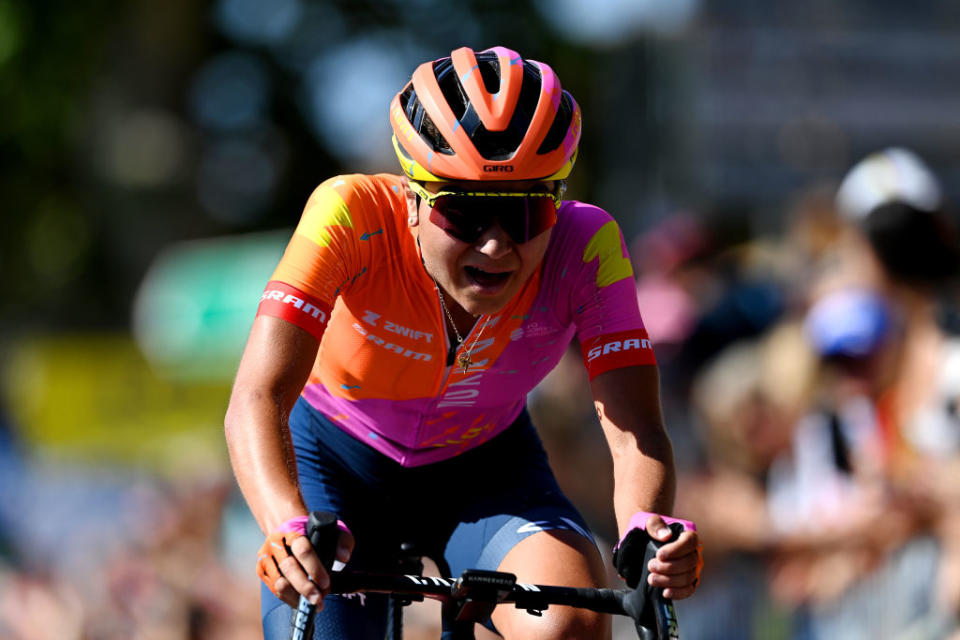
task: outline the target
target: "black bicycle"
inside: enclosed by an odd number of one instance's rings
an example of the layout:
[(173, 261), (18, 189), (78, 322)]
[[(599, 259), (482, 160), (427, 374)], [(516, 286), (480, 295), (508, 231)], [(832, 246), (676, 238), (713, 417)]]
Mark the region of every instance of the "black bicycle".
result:
[[(452, 636), (458, 640), (475, 640), (474, 625), (490, 616), (497, 605), (511, 604), (537, 617), (551, 605), (565, 605), (603, 613), (628, 616), (633, 620), (640, 640), (678, 640), (679, 636), (677, 617), (671, 600), (664, 597), (661, 589), (648, 586), (646, 565), (663, 543), (651, 540), (647, 545), (643, 563), (644, 571), (637, 589), (576, 588), (518, 583), (515, 575), (504, 572), (470, 569), (456, 578), (422, 576), (422, 563), (417, 555), (408, 553), (396, 574), (381, 574), (351, 571), (330, 572), (339, 534), (336, 515), (323, 512), (312, 512), (308, 521), (307, 534), (331, 578), (330, 594), (373, 593), (389, 594), (391, 601), (388, 640), (402, 640), (402, 607), (429, 598), (442, 602), (442, 618), (451, 626)], [(302, 597), (292, 619), (291, 640), (312, 640), (315, 607)], [(682, 525), (672, 524), (674, 539), (682, 532)]]

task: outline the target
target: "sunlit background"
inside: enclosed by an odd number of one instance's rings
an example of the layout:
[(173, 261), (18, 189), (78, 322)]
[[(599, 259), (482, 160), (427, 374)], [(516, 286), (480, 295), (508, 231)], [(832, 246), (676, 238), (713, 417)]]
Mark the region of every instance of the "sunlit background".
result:
[[(960, 5), (954, 1), (816, 0), (793, 2), (678, 0), (339, 0), (106, 1), (0, 0), (0, 220), (2, 404), (0, 414), (0, 638), (257, 638), (255, 551), (261, 537), (233, 486), (222, 436), (222, 420), (232, 377), (262, 289), (313, 186), (339, 172), (396, 172), (386, 108), (417, 64), (465, 45), (480, 49), (500, 43), (553, 66), (583, 108), (583, 141), (567, 196), (596, 203), (613, 213), (635, 251), (645, 253), (650, 230), (691, 219), (723, 247), (784, 233), (800, 194), (833, 189), (850, 166), (871, 151), (895, 145), (916, 150), (935, 170), (947, 199), (960, 196)], [(568, 488), (603, 538), (615, 537), (607, 494), (593, 496), (577, 483), (597, 468), (575, 451), (608, 463), (578, 371), (537, 395), (552, 456), (571, 469)], [(737, 338), (760, 333), (790, 306), (790, 293), (761, 281), (753, 291), (746, 327), (699, 336), (703, 361)], [(785, 609), (771, 604), (738, 627), (745, 637), (790, 637)], [(692, 427), (678, 424), (674, 440), (682, 470), (692, 468), (700, 457)], [(679, 416), (691, 380), (665, 372), (668, 415)], [(553, 398), (579, 398), (581, 405), (550, 409)], [(662, 330), (693, 322), (687, 313)]]

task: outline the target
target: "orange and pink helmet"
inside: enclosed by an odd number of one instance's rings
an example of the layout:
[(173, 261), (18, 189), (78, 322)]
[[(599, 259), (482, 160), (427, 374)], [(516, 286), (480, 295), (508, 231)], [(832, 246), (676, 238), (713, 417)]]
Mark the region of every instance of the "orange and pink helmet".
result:
[(420, 181), (563, 180), (569, 175), (576, 158), (581, 129), (581, 115), (578, 105), (570, 94), (562, 89), (559, 79), (549, 66), (538, 61), (522, 59), (518, 53), (503, 47), (496, 47), (477, 53), (465, 46), (452, 52), (450, 56), (422, 64), (414, 71), (411, 81), (393, 99), (390, 110), (394, 146), (404, 172), (411, 179)]

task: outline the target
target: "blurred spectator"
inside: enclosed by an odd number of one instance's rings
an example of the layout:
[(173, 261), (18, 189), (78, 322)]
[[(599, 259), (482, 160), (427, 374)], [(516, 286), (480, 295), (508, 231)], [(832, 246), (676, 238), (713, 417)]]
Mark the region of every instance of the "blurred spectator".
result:
[[(695, 625), (705, 620), (706, 637), (750, 637), (750, 623), (723, 613), (726, 608), (745, 605), (729, 593), (735, 583), (754, 595), (763, 583), (774, 601), (759, 598), (746, 604), (750, 619), (793, 610), (786, 634), (797, 638), (956, 637), (960, 593), (960, 491), (956, 490), (960, 460), (960, 422), (957, 407), (960, 390), (960, 340), (943, 329), (939, 292), (952, 284), (960, 262), (960, 244), (932, 173), (912, 153), (890, 150), (870, 157), (851, 171), (838, 192), (835, 215), (821, 190), (811, 191), (795, 210), (784, 251), (800, 257), (806, 268), (792, 269), (801, 294), (792, 303), (810, 302), (802, 325), (787, 318), (761, 338), (728, 346), (697, 375), (691, 398), (701, 420), (708, 456), (704, 472), (681, 479), (678, 509), (696, 519), (710, 545), (705, 586), (714, 578), (720, 586), (702, 595), (717, 601), (688, 607)], [(793, 371), (770, 369), (770, 362), (792, 363)]]
[(709, 248), (708, 232), (699, 221), (690, 215), (680, 214), (665, 219), (634, 240), (631, 252), (636, 264), (638, 304), (641, 310), (648, 309), (653, 311), (645, 315), (644, 321), (651, 339), (655, 344), (659, 361), (667, 362), (688, 338), (695, 328), (703, 299), (709, 296), (708, 290), (713, 288), (713, 276), (698, 259), (705, 256)]
[(760, 338), (740, 341), (725, 348), (703, 368), (696, 378), (691, 396), (706, 447), (706, 466), (698, 472), (681, 477), (676, 510), (692, 516), (710, 544), (706, 552), (703, 597), (692, 603), (679, 603), (685, 632), (693, 637), (725, 639), (754, 637), (754, 628), (765, 628), (765, 635), (788, 625), (787, 617), (770, 598), (766, 565), (778, 541), (767, 502), (766, 483), (772, 463), (790, 447), (792, 427), (807, 405), (812, 386), (815, 361), (796, 322), (783, 322)]
[[(889, 149), (866, 158), (850, 172), (838, 195), (838, 202), (848, 216), (857, 219), (882, 273), (881, 285), (897, 311), (901, 324), (902, 343), (890, 368), (892, 378), (880, 401), (880, 421), (890, 435), (888, 470), (891, 484), (910, 498), (912, 504), (926, 507), (926, 529), (935, 535), (940, 544), (941, 559), (936, 588), (936, 604), (942, 613), (955, 621), (960, 609), (960, 501), (955, 490), (956, 471), (960, 462), (960, 418), (956, 409), (960, 394), (960, 338), (945, 331), (941, 306), (952, 299), (942, 294), (955, 283), (960, 265), (960, 244), (955, 221), (943, 199), (935, 176), (918, 157), (903, 149)], [(863, 193), (879, 192), (884, 194), (859, 208), (847, 204)]]
[[(19, 478), (3, 485), (6, 506), (17, 510), (5, 513), (0, 532), (11, 541), (10, 564), (0, 563), (0, 637), (5, 640), (170, 638), (178, 640), (259, 638), (257, 594), (250, 581), (236, 579), (220, 554), (220, 525), (224, 504), (232, 485), (231, 478), (185, 478), (175, 486), (144, 476), (126, 476), (116, 472), (100, 478), (86, 469), (57, 468), (28, 459), (18, 466)], [(63, 503), (64, 497), (75, 502), (69, 507)]]
[[(684, 276), (687, 290), (697, 305), (694, 323), (672, 363), (678, 376), (690, 380), (694, 372), (725, 347), (737, 341), (760, 336), (778, 320), (786, 307), (787, 292), (784, 287), (784, 269), (770, 239), (754, 237), (749, 231), (741, 230), (735, 222), (743, 213), (731, 210), (724, 210), (707, 217), (716, 219), (705, 235), (709, 240), (673, 277)], [(645, 317), (658, 313), (656, 307), (648, 307)]]
[(785, 276), (788, 270), (770, 239), (752, 237), (744, 223), (745, 210), (730, 206), (701, 219), (685, 213), (676, 214), (662, 220), (633, 241), (632, 254), (637, 266), (637, 293), (639, 306), (656, 351), (661, 380), (663, 412), (673, 441), (677, 466), (680, 471), (700, 465), (704, 455), (696, 434), (692, 432), (688, 398), (692, 381), (705, 363), (730, 344), (761, 335), (780, 317), (786, 306)]
[(865, 159), (852, 170), (839, 190), (838, 204), (849, 219), (855, 221), (879, 269), (877, 285), (888, 300), (898, 323), (899, 347), (887, 367), (891, 377), (884, 394), (882, 419), (891, 429), (894, 442), (890, 452), (890, 471), (895, 478), (908, 477), (917, 467), (918, 458), (948, 459), (960, 454), (960, 428), (956, 407), (960, 386), (957, 374), (960, 339), (944, 330), (942, 305), (951, 299), (942, 295), (955, 281), (960, 265), (960, 241), (954, 221), (940, 198), (940, 190), (930, 170), (914, 155), (902, 149), (889, 149)]

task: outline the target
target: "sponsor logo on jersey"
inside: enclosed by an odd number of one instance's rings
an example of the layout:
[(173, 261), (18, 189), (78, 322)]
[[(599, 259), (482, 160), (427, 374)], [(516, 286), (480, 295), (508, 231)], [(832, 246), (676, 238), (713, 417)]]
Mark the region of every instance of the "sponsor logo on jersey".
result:
[(652, 349), (650, 339), (640, 338), (630, 338), (623, 340), (613, 340), (591, 348), (588, 352), (587, 357), (587, 362), (591, 362), (602, 355), (607, 355), (612, 353), (628, 351), (636, 349)]
[(311, 295), (281, 281), (273, 280), (267, 284), (258, 307), (257, 315), (267, 315), (280, 318), (304, 329), (320, 340), (324, 332), (331, 310), (323, 301), (313, 297)]
[(273, 300), (292, 307), (306, 314), (311, 316), (323, 324), (327, 321), (327, 315), (324, 311), (303, 299), (296, 296), (277, 289), (268, 289), (261, 295), (261, 301)]
[[(480, 394), (479, 386), (483, 375), (483, 371), (478, 371), (477, 373), (457, 382), (450, 383), (446, 391), (437, 405), (438, 408), (451, 406), (466, 407), (474, 406)], [(471, 367), (477, 369), (488, 366), (488, 360), (483, 360), (473, 363)]]
[(431, 354), (427, 353), (417, 352), (382, 338), (370, 332), (358, 323), (354, 323), (353, 327), (360, 335), (365, 336), (367, 340), (390, 351), (407, 358), (426, 362), (432, 359)]
[(554, 326), (534, 321), (512, 331), (510, 335), (511, 341), (517, 341), (525, 338), (529, 339), (541, 337), (556, 333), (560, 330)]
[(614, 369), (637, 365), (648, 365), (656, 363), (653, 347), (645, 329), (638, 328), (632, 330), (617, 332), (595, 337), (581, 343), (582, 355), (591, 380), (601, 373)]
[[(489, 357), (471, 362), (469, 375), (465, 378), (456, 382), (450, 382), (437, 405), (438, 408), (454, 406), (459, 407), (471, 407), (476, 405), (480, 395), (479, 385), (481, 384), (483, 376), (490, 364)], [(494, 345), (495, 338), (485, 338), (477, 341), (470, 352), (472, 357)], [(498, 317), (490, 322), (491, 327), (500, 318)]]
[[(415, 340), (424, 340), (428, 343), (432, 342), (433, 334), (413, 329), (403, 326), (396, 322), (384, 319), (382, 326), (383, 330)], [(367, 324), (374, 327), (380, 327), (378, 322), (382, 315), (369, 310), (365, 310), (362, 320)]]

